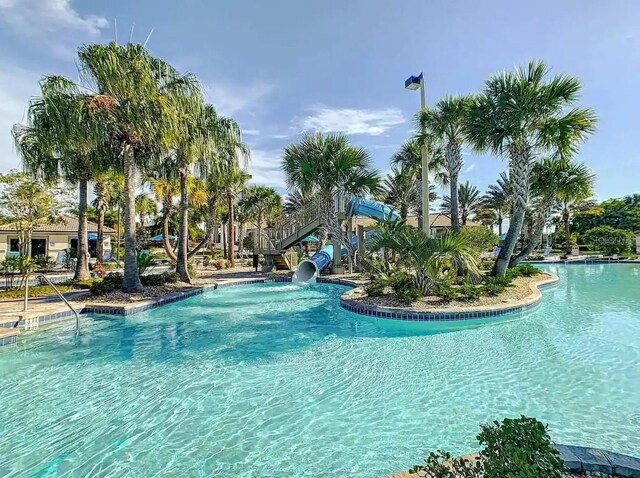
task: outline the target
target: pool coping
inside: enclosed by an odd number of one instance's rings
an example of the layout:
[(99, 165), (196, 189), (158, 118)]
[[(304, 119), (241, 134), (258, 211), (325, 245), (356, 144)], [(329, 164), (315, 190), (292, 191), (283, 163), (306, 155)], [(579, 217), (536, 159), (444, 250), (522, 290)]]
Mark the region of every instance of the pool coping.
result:
[(542, 272), (549, 277), (538, 282), (528, 284), (532, 294), (516, 302), (500, 305), (483, 306), (460, 309), (450, 309), (446, 311), (422, 311), (397, 307), (390, 307), (363, 303), (351, 297), (356, 289), (347, 292), (340, 297), (340, 304), (346, 311), (366, 316), (391, 320), (408, 321), (456, 321), (480, 319), (499, 316), (511, 313), (516, 313), (528, 311), (537, 307), (542, 297), (542, 290), (554, 287), (559, 281), (558, 276), (547, 272)]

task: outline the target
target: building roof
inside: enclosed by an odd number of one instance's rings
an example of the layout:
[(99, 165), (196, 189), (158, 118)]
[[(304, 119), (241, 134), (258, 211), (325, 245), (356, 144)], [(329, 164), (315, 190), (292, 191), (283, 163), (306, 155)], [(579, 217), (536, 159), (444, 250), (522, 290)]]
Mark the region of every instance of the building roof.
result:
[[(55, 223), (50, 223), (44, 224), (35, 228), (33, 232), (44, 233), (77, 233), (78, 229), (78, 217), (70, 214), (64, 214), (60, 216), (60, 221)], [(15, 228), (10, 224), (0, 225), (0, 233), (10, 233), (15, 232)], [(88, 232), (97, 232), (98, 228), (97, 224), (87, 220)], [(104, 234), (114, 234), (116, 231), (110, 227), (104, 226)]]

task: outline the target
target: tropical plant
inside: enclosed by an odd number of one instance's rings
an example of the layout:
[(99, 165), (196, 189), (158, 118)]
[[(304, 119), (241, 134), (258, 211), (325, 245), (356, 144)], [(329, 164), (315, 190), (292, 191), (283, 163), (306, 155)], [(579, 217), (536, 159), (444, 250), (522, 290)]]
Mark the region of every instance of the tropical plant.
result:
[(417, 186), (419, 186), (415, 179), (415, 175), (413, 171), (405, 167), (400, 168), (393, 166), (390, 174), (388, 174), (383, 183), (381, 191), (377, 195), (379, 199), (395, 208), (398, 212), (402, 220), (406, 221), (408, 214), (420, 210), (420, 197), (421, 193)]
[(609, 226), (598, 226), (587, 231), (584, 235), (585, 242), (591, 246), (594, 250), (598, 250), (607, 255), (620, 254), (630, 252), (633, 241), (633, 233), (630, 231), (613, 228)]
[(262, 235), (263, 225), (269, 220), (281, 212), (282, 208), (282, 199), (275, 189), (271, 187), (257, 185), (248, 187), (245, 194), (245, 206), (250, 212), (251, 217), (255, 222), (257, 230), (257, 241), (254, 240), (254, 245), (260, 248), (264, 245)]
[(379, 250), (385, 248), (395, 252), (399, 255), (401, 263), (409, 270), (413, 271), (415, 284), (425, 296), (429, 294), (435, 282), (446, 276), (454, 274), (458, 271), (463, 271), (472, 276), (478, 276), (479, 272), (477, 260), (472, 249), (461, 234), (448, 231), (434, 237), (430, 237), (423, 232), (408, 226), (392, 229), (379, 229), (367, 245), (372, 250)]
[(460, 233), (465, 239), (468, 244), (477, 252), (477, 257), (480, 258), (481, 253), (488, 251), (499, 244), (499, 237), (493, 232), (486, 227), (476, 226), (472, 226), (470, 227), (463, 227)]
[(157, 204), (154, 199), (153, 199), (145, 193), (137, 194), (135, 201), (136, 207), (136, 211), (138, 215), (140, 221), (140, 225), (144, 227), (147, 225), (147, 218), (155, 216), (157, 213)]
[(283, 210), (284, 215), (291, 215), (295, 213), (303, 208), (313, 200), (310, 194), (302, 191), (296, 188), (289, 191), (284, 201)]
[(525, 68), (519, 68), (513, 73), (507, 72), (494, 76), (487, 81), (484, 90), (474, 98), (470, 106), (466, 130), (468, 141), (479, 151), (490, 151), (505, 156), (509, 162), (509, 181), (512, 192), (513, 208), (505, 243), (501, 249), (492, 273), (496, 275), (504, 275), (521, 232), (525, 214), (529, 204), (531, 166), (543, 155), (548, 154), (567, 159), (573, 155), (579, 146), (595, 129), (596, 117), (592, 110), (584, 108), (571, 108), (578, 98), (581, 88), (580, 80), (567, 75), (558, 75), (548, 80), (548, 69), (543, 62), (533, 61)]
[(460, 211), (458, 203), (458, 179), (463, 164), (462, 147), (466, 140), (464, 127), (465, 127), (470, 101), (470, 97), (456, 97), (448, 96), (439, 100), (433, 109), (424, 110), (419, 114), (418, 127), (416, 136), (418, 145), (421, 146), (429, 141), (427, 135), (432, 135), (439, 139), (444, 151), (442, 156), (441, 165), (446, 177), (446, 182), (450, 188), (449, 212), (453, 231), (458, 233), (460, 229)]
[(595, 176), (586, 165), (582, 164), (570, 163), (565, 166), (559, 179), (556, 191), (556, 197), (562, 208), (562, 219), (566, 243), (565, 251), (569, 254), (571, 253), (571, 245), (570, 241), (571, 233), (570, 221), (573, 208), (593, 195), (595, 182)]
[(495, 218), (495, 222), (498, 227), (498, 235), (502, 236), (503, 223), (505, 215), (510, 215), (512, 208), (512, 192), (510, 186), (509, 179), (506, 173), (501, 172), (496, 184), (489, 185), (487, 192), (481, 199), (482, 203), (480, 207), (494, 212)]
[(341, 227), (335, 208), (335, 200), (337, 196), (347, 197), (352, 196), (361, 197), (377, 190), (379, 181), (377, 173), (371, 169), (371, 157), (365, 150), (351, 145), (344, 134), (305, 134), (300, 141), (286, 147), (283, 156), (282, 168), (285, 173), (288, 188), (293, 190), (298, 189), (308, 192), (318, 199), (321, 219), (334, 239), (339, 240), (349, 253), (349, 259), (353, 260), (355, 248)]
[(635, 194), (626, 197), (610, 199), (597, 204), (590, 204), (585, 208), (581, 207), (574, 215), (572, 226), (573, 230), (581, 234), (585, 233), (589, 229), (599, 226), (606, 226), (633, 231), (640, 231), (640, 194)]
[(125, 249), (123, 291), (136, 293), (142, 289), (136, 262), (136, 217), (135, 199), (136, 195), (135, 178), (136, 169), (146, 170), (152, 162), (164, 157), (163, 153), (174, 147), (184, 125), (184, 105), (187, 99), (199, 94), (198, 84), (191, 75), (181, 75), (167, 63), (151, 56), (143, 45), (130, 43), (122, 45), (114, 42), (107, 45), (95, 44), (80, 47), (78, 54), (81, 73), (86, 85), (96, 92), (89, 104), (89, 108), (101, 119), (100, 123), (105, 130), (100, 133), (107, 136), (121, 153), (124, 182), (124, 235)]
[(116, 170), (112, 170), (107, 172), (99, 172), (93, 175), (94, 185), (94, 200), (92, 204), (97, 213), (97, 233), (96, 256), (98, 261), (102, 262), (104, 258), (104, 235), (105, 219), (108, 209), (114, 205), (117, 205), (118, 212), (116, 224), (117, 230), (117, 238), (118, 244), (120, 237), (120, 222), (119, 217), (122, 204), (122, 196), (120, 193), (123, 187), (123, 178), (121, 173)]
[[(482, 202), (479, 189), (468, 181), (464, 183), (459, 184), (457, 198), (458, 196), (458, 219), (462, 226), (466, 226), (469, 217), (475, 214), (482, 207)], [(449, 196), (443, 196), (441, 207), (442, 212), (451, 212), (452, 202)], [(452, 230), (453, 228), (453, 219), (452, 221)]]
[(235, 267), (235, 226), (234, 222), (236, 218), (236, 212), (235, 208), (238, 203), (241, 194), (246, 190), (247, 182), (252, 176), (237, 167), (233, 167), (224, 172), (225, 182), (222, 189), (223, 196), (227, 204), (229, 220), (228, 221), (228, 232), (227, 237), (228, 247), (228, 251), (227, 255), (229, 263), (229, 267)]

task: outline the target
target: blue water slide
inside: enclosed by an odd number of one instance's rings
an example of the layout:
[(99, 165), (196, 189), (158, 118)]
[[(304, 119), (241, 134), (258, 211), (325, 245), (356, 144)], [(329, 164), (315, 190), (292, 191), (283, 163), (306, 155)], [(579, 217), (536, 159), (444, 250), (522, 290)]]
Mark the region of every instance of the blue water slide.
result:
[[(378, 220), (396, 221), (401, 218), (392, 207), (383, 203), (376, 201), (356, 198), (350, 201), (347, 208), (347, 217), (360, 216), (367, 217)], [(308, 282), (314, 279), (327, 267), (330, 265), (333, 259), (333, 245), (329, 244), (309, 258), (301, 262), (293, 276), (294, 280), (304, 282)], [(352, 244), (357, 247), (358, 241), (358, 236), (352, 236)], [(347, 253), (346, 248), (342, 248), (342, 254)]]

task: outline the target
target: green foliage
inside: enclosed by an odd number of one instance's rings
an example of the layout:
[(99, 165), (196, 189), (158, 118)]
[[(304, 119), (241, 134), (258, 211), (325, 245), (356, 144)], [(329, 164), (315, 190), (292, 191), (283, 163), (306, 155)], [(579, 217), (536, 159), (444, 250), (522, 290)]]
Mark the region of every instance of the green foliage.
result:
[(136, 261), (138, 269), (138, 274), (143, 274), (155, 265), (156, 265), (156, 261), (151, 254), (147, 252), (139, 251), (136, 255)]
[(479, 226), (474, 226), (472, 227), (463, 227), (461, 234), (465, 239), (469, 245), (471, 247), (479, 253), (491, 251), (493, 247), (499, 245), (499, 237), (488, 228)]
[(40, 255), (32, 258), (35, 270), (43, 272), (49, 272), (55, 268), (56, 262), (48, 256), (44, 255)]
[(564, 471), (564, 464), (557, 451), (553, 448), (547, 427), (536, 419), (522, 416), (515, 419), (508, 418), (488, 424), (482, 424), (477, 439), (482, 448), (481, 453), (482, 458), (472, 462), (463, 458), (452, 459), (451, 453), (440, 450), (429, 454), (424, 465), (413, 466), (411, 472), (433, 478), (562, 478)]
[(448, 281), (442, 281), (435, 284), (433, 288), (433, 294), (438, 297), (444, 302), (449, 302), (457, 299), (459, 296), (457, 289)]
[(636, 231), (640, 230), (640, 194), (635, 194), (626, 197), (607, 200), (591, 208), (575, 213), (572, 225), (573, 230), (580, 234), (584, 234), (590, 229), (600, 226), (605, 226), (632, 231)]
[(534, 418), (522, 417), (514, 419), (507, 418), (500, 422), (496, 421), (491, 424), (483, 424), (477, 439), (483, 448), (481, 453), (484, 459), (482, 464), (485, 478), (502, 478), (509, 477), (532, 478), (542, 477), (549, 478), (562, 478), (564, 470), (564, 464), (557, 451), (552, 446), (547, 426)]
[(91, 295), (98, 296), (107, 294), (121, 289), (123, 285), (123, 278), (122, 274), (118, 273), (108, 273), (103, 279), (94, 281), (90, 288)]
[(371, 297), (378, 297), (384, 295), (386, 285), (386, 281), (379, 279), (375, 279), (370, 282), (364, 286), (364, 290), (367, 295)]
[(633, 242), (633, 233), (630, 231), (618, 229), (608, 226), (599, 226), (588, 230), (584, 235), (585, 242), (595, 249), (600, 251), (604, 254), (608, 255), (626, 253), (630, 252)]
[(543, 272), (539, 268), (532, 264), (526, 263), (522, 263), (515, 267), (508, 269), (507, 274), (511, 274), (514, 277), (518, 277), (522, 276), (526, 277), (530, 277), (541, 274)]
[(253, 235), (246, 235), (242, 240), (242, 244), (244, 249), (247, 250), (253, 250), (254, 246), (254, 240)]
[(481, 296), (484, 290), (480, 287), (470, 283), (466, 283), (459, 288), (460, 299), (464, 301), (469, 302), (477, 301)]
[(404, 271), (397, 271), (390, 276), (387, 282), (389, 286), (393, 289), (395, 297), (408, 306), (420, 298), (421, 294), (420, 290), (416, 287), (414, 279), (410, 274)]
[(151, 286), (161, 286), (167, 283), (174, 283), (179, 280), (179, 276), (174, 272), (164, 272), (159, 274), (153, 274), (145, 275), (141, 276), (141, 281), (144, 287)]

